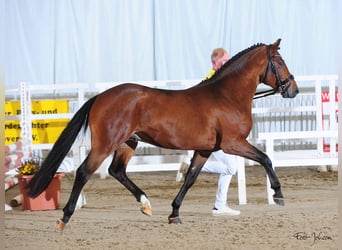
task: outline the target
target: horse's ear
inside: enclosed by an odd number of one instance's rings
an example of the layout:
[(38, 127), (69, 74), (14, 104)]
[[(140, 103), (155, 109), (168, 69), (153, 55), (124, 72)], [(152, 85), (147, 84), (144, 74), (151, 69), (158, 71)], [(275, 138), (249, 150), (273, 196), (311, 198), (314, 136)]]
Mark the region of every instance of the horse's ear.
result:
[(274, 50), (278, 50), (279, 48), (279, 44), (280, 46), (281, 39), (279, 39), (281, 38), (277, 39), (277, 41), (275, 41), (272, 45), (271, 43), (271, 48)]
[(277, 48), (277, 50), (281, 41), (281, 38), (277, 38), (279, 39), (273, 43), (275, 44), (272, 45), (273, 48)]

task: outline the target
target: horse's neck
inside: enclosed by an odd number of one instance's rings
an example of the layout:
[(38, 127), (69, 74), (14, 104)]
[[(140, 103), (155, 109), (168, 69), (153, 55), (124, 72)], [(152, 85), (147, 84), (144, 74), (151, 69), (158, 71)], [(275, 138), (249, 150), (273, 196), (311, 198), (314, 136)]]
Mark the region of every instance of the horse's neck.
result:
[(232, 65), (230, 71), (225, 74), (220, 81), (221, 82), (223, 91), (238, 93), (237, 97), (242, 99), (243, 98), (246, 100), (252, 100), (255, 94), (257, 88), (261, 81), (260, 77), (266, 69), (267, 62), (267, 58), (263, 57), (261, 48), (253, 54), (251, 55), (246, 54), (249, 60), (242, 60), (245, 58), (241, 58)]
[(254, 95), (255, 95), (258, 82), (257, 80), (249, 79), (245, 79), (244, 77), (240, 77), (238, 78), (231, 83), (229, 87), (224, 88), (225, 94), (228, 97), (236, 103), (240, 103), (240, 104), (244, 103), (247, 104), (247, 107), (250, 107), (252, 103)]

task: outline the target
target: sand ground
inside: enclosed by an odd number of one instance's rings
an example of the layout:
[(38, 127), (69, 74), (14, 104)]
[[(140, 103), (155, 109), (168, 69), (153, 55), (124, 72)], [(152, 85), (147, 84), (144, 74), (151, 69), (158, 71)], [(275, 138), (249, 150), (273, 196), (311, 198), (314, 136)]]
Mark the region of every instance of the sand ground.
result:
[[(261, 166), (246, 167), (247, 196), (247, 205), (238, 205), (237, 178), (233, 178), (228, 199), (230, 206), (241, 211), (241, 215), (236, 217), (212, 217), (211, 211), (215, 197), (218, 175), (202, 173), (195, 184), (189, 191), (183, 202), (180, 213), (183, 224), (169, 225), (167, 218), (171, 211), (171, 203), (182, 184), (175, 182), (175, 172), (129, 173), (130, 178), (148, 194), (153, 210), (153, 216), (147, 217), (140, 212), (140, 205), (128, 191), (113, 178), (101, 179), (95, 174), (84, 189), (88, 205), (76, 211), (63, 233), (58, 232), (56, 228), (56, 220), (62, 216), (62, 210), (69, 196), (72, 184), (72, 175), (65, 176), (62, 183), (61, 196), (61, 209), (50, 211), (23, 211), (19, 206), (5, 213), (5, 249), (145, 249), (264, 249), (337, 249), (337, 193), (338, 189), (337, 172), (318, 173), (315, 167), (289, 168), (278, 168), (277, 172), (282, 185), (286, 203), (284, 207), (267, 204), (265, 172)], [(19, 193), (18, 186), (6, 191), (5, 198), (7, 203)]]

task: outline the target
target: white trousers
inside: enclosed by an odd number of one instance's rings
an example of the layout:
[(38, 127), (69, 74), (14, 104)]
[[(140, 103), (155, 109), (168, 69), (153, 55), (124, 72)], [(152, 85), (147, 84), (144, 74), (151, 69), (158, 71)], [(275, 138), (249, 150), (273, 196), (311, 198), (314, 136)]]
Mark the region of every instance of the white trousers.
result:
[(215, 208), (219, 209), (224, 208), (227, 204), (227, 199), (228, 191), (232, 176), (236, 174), (238, 166), (238, 156), (227, 154), (220, 150), (212, 153), (212, 154), (216, 159), (218, 161), (207, 161), (204, 165), (201, 171), (206, 172), (215, 173), (219, 174), (218, 186), (216, 194)]

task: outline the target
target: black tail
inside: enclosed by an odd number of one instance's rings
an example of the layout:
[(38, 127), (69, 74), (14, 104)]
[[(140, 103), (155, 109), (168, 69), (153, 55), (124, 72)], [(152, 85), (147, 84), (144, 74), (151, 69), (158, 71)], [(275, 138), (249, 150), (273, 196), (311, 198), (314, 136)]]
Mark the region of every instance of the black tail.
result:
[(28, 195), (33, 198), (36, 197), (44, 191), (48, 186), (57, 170), (65, 157), (71, 148), (74, 142), (82, 127), (86, 130), (88, 123), (88, 115), (91, 108), (96, 98), (96, 96), (87, 101), (76, 113), (70, 121), (67, 126), (63, 131), (56, 142), (46, 158), (43, 162), (39, 171), (34, 176), (27, 186), (28, 190)]

